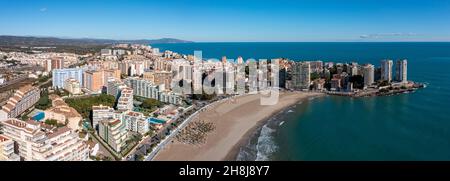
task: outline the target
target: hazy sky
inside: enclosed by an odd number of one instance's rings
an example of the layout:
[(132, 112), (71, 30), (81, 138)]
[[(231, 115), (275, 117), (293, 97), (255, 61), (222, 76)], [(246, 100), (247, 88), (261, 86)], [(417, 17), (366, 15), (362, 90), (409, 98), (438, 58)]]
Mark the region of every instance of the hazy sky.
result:
[(171, 0), (167, 1), (143, 0), (0, 0), (0, 35), (23, 35), (83, 38), (134, 39), (150, 39), (168, 37), (196, 41), (212, 41), (216, 42), (231, 41), (363, 41), (450, 41), (450, 0), (296, 0)]

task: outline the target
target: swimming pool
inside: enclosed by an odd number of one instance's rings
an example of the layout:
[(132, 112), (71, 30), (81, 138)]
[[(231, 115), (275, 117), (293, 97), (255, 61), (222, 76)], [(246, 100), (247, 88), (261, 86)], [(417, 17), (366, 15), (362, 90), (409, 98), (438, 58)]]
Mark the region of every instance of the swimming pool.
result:
[(152, 124), (165, 124), (166, 122), (166, 121), (155, 118), (148, 118), (147, 121)]

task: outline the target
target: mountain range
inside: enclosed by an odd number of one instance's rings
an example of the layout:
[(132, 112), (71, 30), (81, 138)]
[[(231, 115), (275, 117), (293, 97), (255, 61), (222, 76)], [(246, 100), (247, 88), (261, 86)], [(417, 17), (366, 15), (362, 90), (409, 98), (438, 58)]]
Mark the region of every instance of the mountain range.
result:
[(170, 43), (190, 43), (193, 41), (189, 41), (171, 38), (152, 39), (130, 40), (123, 40), (101, 39), (93, 39), (87, 38), (77, 39), (65, 38), (47, 37), (25, 36), (6, 36), (2, 35), (0, 38), (0, 46), (87, 46), (106, 45), (117, 44), (121, 43), (138, 44), (147, 44)]

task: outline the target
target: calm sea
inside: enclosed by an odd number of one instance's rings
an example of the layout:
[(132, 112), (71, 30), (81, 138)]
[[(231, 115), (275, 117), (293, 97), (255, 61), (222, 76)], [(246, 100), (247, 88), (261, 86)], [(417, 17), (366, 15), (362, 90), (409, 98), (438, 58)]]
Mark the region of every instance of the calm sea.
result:
[(386, 97), (364, 98), (327, 97), (319, 98), (301, 103), (280, 113), (260, 130), (256, 132), (248, 145), (243, 147), (239, 156), (238, 160), (450, 160), (450, 43), (189, 43), (187, 44), (156, 44), (152, 46), (185, 54), (193, 54), (194, 50), (203, 50), (203, 58), (219, 58), (225, 55), (229, 58), (244, 57), (244, 59), (253, 58), (257, 59), (264, 58), (268, 59), (282, 57), (297, 60), (320, 60), (325, 61), (371, 63), (378, 66), (381, 59), (408, 59), (408, 79), (428, 84), (427, 88), (412, 93)]

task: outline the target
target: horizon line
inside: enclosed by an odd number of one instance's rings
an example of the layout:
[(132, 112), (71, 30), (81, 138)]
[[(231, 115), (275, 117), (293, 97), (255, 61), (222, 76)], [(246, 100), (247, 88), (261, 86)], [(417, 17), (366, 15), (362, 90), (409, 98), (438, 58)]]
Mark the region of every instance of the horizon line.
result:
[(177, 38), (166, 37), (156, 38), (146, 38), (126, 39), (106, 38), (78, 37), (62, 36), (58, 37), (58, 36), (34, 35), (11, 35), (1, 34), (0, 36), (22, 37), (43, 38), (53, 38), (71, 40), (69, 39), (76, 40), (90, 39), (95, 40), (102, 40), (125, 41), (131, 41), (150, 40), (173, 39), (184, 41), (189, 41), (185, 42), (169, 43), (172, 44), (195, 43), (428, 43), (426, 42), (435, 43), (450, 43), (450, 40), (376, 40), (372, 41), (362, 40), (309, 40), (301, 41), (303, 40), (287, 41), (245, 41), (247, 40), (239, 41), (201, 41), (189, 40)]

